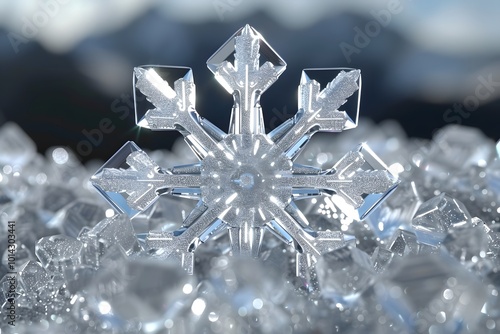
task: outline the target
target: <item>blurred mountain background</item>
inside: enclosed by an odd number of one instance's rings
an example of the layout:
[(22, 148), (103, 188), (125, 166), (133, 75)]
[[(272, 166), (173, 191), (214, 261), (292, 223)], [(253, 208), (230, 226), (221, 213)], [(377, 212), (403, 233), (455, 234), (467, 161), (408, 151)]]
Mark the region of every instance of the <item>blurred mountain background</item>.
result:
[(499, 139), (500, 79), (500, 2), (493, 0), (462, 1), (454, 0), (336, 0), (189, 0), (185, 1), (121, 0), (0, 0), (0, 123), (11, 121), (18, 123), (36, 142), (41, 152), (54, 145), (65, 145), (76, 151), (83, 161), (93, 158), (108, 159), (126, 140), (135, 140), (142, 148), (169, 148), (178, 134), (174, 132), (152, 132), (135, 126), (132, 91), (132, 71), (134, 66), (149, 64), (188, 66), (193, 68), (197, 91), (197, 111), (226, 131), (233, 98), (215, 81), (205, 62), (234, 32), (247, 23), (255, 27), (288, 64), (286, 71), (261, 100), (268, 128), (272, 128), (293, 115), (297, 107), (297, 88), (303, 68), (351, 67), (361, 69), (363, 78), (360, 116), (377, 121), (396, 119), (410, 136), (430, 138), (436, 130), (450, 123), (458, 123), (479, 128), (495, 140)]

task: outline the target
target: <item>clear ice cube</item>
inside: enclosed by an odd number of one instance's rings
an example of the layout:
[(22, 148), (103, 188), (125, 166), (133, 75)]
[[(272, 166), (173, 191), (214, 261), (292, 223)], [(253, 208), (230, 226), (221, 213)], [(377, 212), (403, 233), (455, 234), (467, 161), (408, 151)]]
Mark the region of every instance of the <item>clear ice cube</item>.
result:
[(343, 247), (336, 250), (323, 254), (316, 265), (316, 271), (317, 273), (322, 295), (328, 298), (332, 298), (336, 302), (348, 304), (355, 301), (358, 296), (366, 289), (370, 286), (373, 281), (375, 272), (369, 256), (365, 253), (355, 248)]
[(44, 237), (39, 240), (35, 248), (36, 255), (44, 267), (50, 272), (63, 274), (67, 268), (72, 268), (81, 264), (81, 261), (83, 246), (82, 242), (74, 238), (64, 235), (55, 235), (48, 237)]
[(472, 227), (471, 216), (463, 204), (459, 201), (443, 193), (425, 202), (420, 206), (413, 219), (412, 224), (419, 242), (433, 246), (435, 246), (442, 242), (450, 229)]
[(459, 333), (465, 328), (469, 328), (472, 332), (481, 314), (481, 309), (486, 300), (486, 291), (482, 283), (471, 273), (454, 259), (448, 256), (427, 254), (410, 255), (393, 262), (376, 284), (376, 289), (380, 304), (393, 319), (401, 321), (408, 331), (422, 333), (434, 332), (439, 333)]
[(106, 218), (100, 222), (87, 233), (88, 238), (93, 241), (95, 245), (95, 248), (99, 250), (100, 255), (104, 255), (107, 249), (111, 248), (114, 245), (120, 245), (128, 255), (140, 249), (139, 246), (135, 232), (129, 218), (124, 214), (120, 214), (110, 218)]

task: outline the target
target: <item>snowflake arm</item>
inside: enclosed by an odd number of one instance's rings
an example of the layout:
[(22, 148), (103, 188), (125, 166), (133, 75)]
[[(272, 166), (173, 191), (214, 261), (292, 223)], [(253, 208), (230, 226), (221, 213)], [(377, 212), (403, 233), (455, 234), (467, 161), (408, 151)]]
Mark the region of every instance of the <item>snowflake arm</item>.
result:
[[(144, 127), (156, 130), (177, 130), (185, 136), (186, 141), (194, 152), (200, 159), (204, 158), (217, 142), (223, 134), (223, 132), (206, 120), (200, 117), (195, 110), (195, 85), (193, 81), (193, 77), (190, 69), (188, 69), (186, 75), (174, 82), (174, 88), (171, 87), (168, 82), (159, 75), (161, 67), (138, 67), (134, 69), (135, 77), (135, 87), (145, 96), (147, 100), (153, 104), (154, 108), (147, 111), (142, 119), (138, 120), (138, 124)], [(209, 130), (205, 129), (205, 125)]]
[[(349, 152), (336, 163), (331, 169), (324, 171), (316, 169), (311, 169), (311, 172), (318, 171), (318, 174), (294, 174), (291, 182), (295, 190), (300, 194), (317, 195), (321, 193), (334, 193), (331, 197), (335, 204), (341, 208), (345, 213), (353, 217), (357, 220), (361, 220), (370, 213), (373, 208), (377, 204), (393, 191), (398, 184), (397, 177), (390, 173), (388, 169), (365, 144), (362, 144), (354, 150)], [(377, 198), (373, 202), (365, 200), (367, 196), (372, 196)]]
[(130, 207), (139, 211), (145, 210), (162, 194), (172, 189), (175, 193), (175, 187), (186, 187), (190, 186), (199, 188), (200, 182), (200, 174), (175, 174), (168, 170), (164, 171), (142, 151), (137, 151), (130, 154), (126, 159), (127, 163), (131, 168), (126, 169), (104, 168), (101, 172), (94, 175), (91, 179), (94, 185), (114, 192), (128, 194), (127, 202)]
[[(161, 255), (166, 258), (171, 258), (178, 259), (183, 267), (188, 273), (192, 274), (194, 265), (193, 258), (193, 254), (198, 245), (208, 239), (215, 231), (224, 227), (224, 225), (221, 220), (229, 209), (228, 208), (222, 209), (220, 207), (214, 208), (209, 208), (200, 203), (198, 207), (186, 219), (185, 226), (179, 230), (172, 232), (150, 232), (148, 236), (148, 246), (153, 249), (161, 249)], [(166, 242), (169, 244), (169, 248), (164, 248)]]
[[(230, 133), (235, 134), (260, 134), (264, 133), (264, 126), (262, 114), (259, 103), (261, 94), (271, 86), (278, 78), (280, 74), (284, 71), (286, 64), (279, 56), (275, 59), (276, 66), (270, 61), (266, 61), (261, 67), (259, 64), (260, 52), (262, 48), (268, 49), (267, 54), (275, 54), (273, 50), (264, 42), (262, 36), (247, 24), (236, 37), (234, 35), (234, 65), (226, 60), (218, 64), (221, 52), (224, 55), (224, 49), (229, 47), (228, 43), (222, 46), (216, 54), (209, 59), (207, 63), (214, 73), (215, 77), (226, 90), (234, 96), (234, 104), (230, 124)], [(233, 43), (232, 39), (229, 40)]]
[(293, 119), (293, 125), (278, 141), (278, 145), (286, 152), (287, 156), (293, 159), (299, 154), (301, 149), (315, 132), (320, 131), (340, 132), (344, 130), (349, 119), (345, 111), (338, 110), (359, 88), (358, 81), (360, 78), (360, 70), (351, 70), (347, 72), (342, 70), (323, 90), (320, 90), (320, 84), (315, 80), (309, 79), (305, 71), (303, 73), (301, 83), (299, 87), (299, 110), (297, 114)]

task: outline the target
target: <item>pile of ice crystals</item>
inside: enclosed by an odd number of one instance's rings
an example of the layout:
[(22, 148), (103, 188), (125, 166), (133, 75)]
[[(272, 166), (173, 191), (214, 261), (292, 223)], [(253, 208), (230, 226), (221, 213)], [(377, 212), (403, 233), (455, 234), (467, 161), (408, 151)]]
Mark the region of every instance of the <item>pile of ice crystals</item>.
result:
[[(320, 135), (313, 139), (298, 160), (314, 166), (331, 166), (346, 150), (365, 140), (402, 181), (395, 192), (364, 221), (354, 222), (346, 218), (326, 196), (299, 202), (314, 230), (337, 230), (353, 237), (348, 245), (323, 255), (308, 278), (296, 278), (294, 251), (271, 235), (265, 237), (259, 260), (230, 256), (230, 244), (226, 234), (210, 239), (198, 249), (193, 277), (148, 249), (144, 240), (148, 230), (174, 231), (193, 206), (182, 199), (164, 197), (153, 208), (131, 220), (127, 216), (115, 214), (89, 185), (88, 180), (100, 164), (96, 162), (83, 166), (69, 149), (61, 147), (51, 149), (43, 156), (36, 153), (35, 145), (17, 125), (9, 123), (0, 128), (0, 249), (3, 255), (0, 276), (1, 327), (5, 332), (20, 333), (397, 333), (497, 333), (500, 328), (500, 305), (498, 295), (500, 287), (500, 148), (476, 129), (450, 125), (437, 133), (432, 141), (410, 140), (395, 122), (386, 122), (376, 126), (363, 119), (357, 131), (339, 134), (334, 142)], [(173, 152), (161, 151), (151, 152), (155, 159), (189, 163), (185, 145), (176, 145)], [(15, 270), (9, 267), (8, 221), (15, 221)], [(15, 307), (15, 327), (9, 325), (9, 308)], [(17, 272), (15, 288), (11, 283), (12, 271)]]

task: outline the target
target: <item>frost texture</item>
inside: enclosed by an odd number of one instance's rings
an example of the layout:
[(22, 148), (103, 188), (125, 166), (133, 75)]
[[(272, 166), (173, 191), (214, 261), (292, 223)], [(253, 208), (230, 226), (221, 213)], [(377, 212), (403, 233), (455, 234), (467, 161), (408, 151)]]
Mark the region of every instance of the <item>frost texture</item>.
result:
[[(340, 231), (313, 231), (305, 217), (293, 202), (326, 193), (344, 213), (361, 220), (397, 186), (397, 179), (366, 145), (362, 145), (347, 154), (330, 169), (325, 170), (293, 163), (296, 158), (315, 132), (338, 132), (355, 127), (357, 120), (357, 105), (354, 117), (341, 109), (348, 100), (359, 99), (354, 103), (359, 105), (360, 71), (352, 69), (304, 70), (299, 88), (299, 109), (296, 115), (271, 132), (265, 134), (262, 111), (259, 102), (261, 94), (271, 86), (285, 69), (286, 64), (254, 29), (247, 25), (230, 38), (207, 62), (216, 79), (235, 98), (228, 134), (198, 115), (195, 109), (195, 87), (191, 70), (181, 67), (142, 66), (135, 69), (136, 120), (138, 125), (155, 130), (178, 130), (201, 162), (195, 164), (163, 169), (132, 143), (128, 143), (93, 176), (92, 183), (114, 207), (123, 212), (134, 214), (148, 209), (162, 193), (196, 199), (200, 202), (188, 216), (180, 229), (174, 232), (151, 231), (147, 238), (148, 248), (161, 250), (162, 256), (178, 259), (188, 272), (193, 271), (193, 254), (198, 246), (212, 236), (227, 230), (231, 241), (232, 253), (257, 256), (264, 233), (268, 231), (297, 250), (297, 274), (301, 275), (318, 260), (321, 255), (343, 246), (344, 238)], [(324, 88), (313, 78), (316, 74), (337, 74)]]

